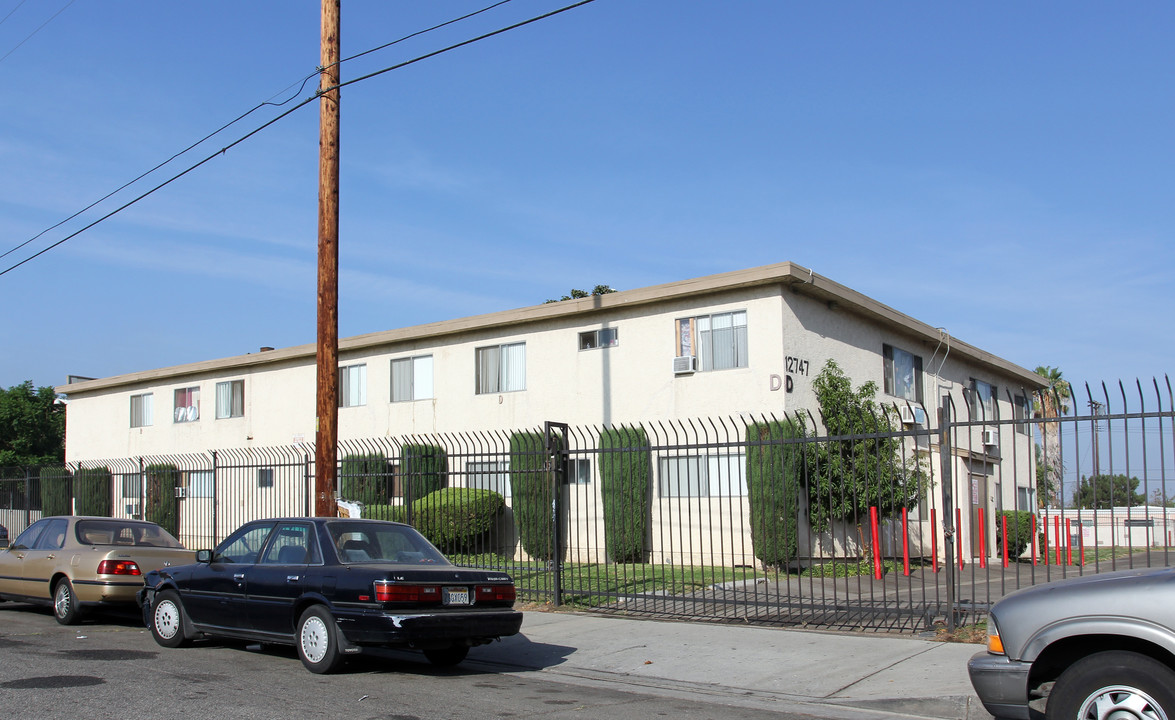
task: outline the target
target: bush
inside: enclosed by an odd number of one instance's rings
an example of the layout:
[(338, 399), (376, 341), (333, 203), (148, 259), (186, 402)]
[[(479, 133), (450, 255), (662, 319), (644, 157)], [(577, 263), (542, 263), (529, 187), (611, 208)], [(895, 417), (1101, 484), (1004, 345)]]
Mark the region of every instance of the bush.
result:
[(41, 504), (43, 516), (61, 515), (72, 515), (71, 472), (65, 467), (44, 467), (39, 469)]
[(996, 514), (996, 538), (997, 546), (1003, 553), (1003, 527), (1004, 523), (1002, 518), (1006, 517), (1008, 533), (1007, 544), (1008, 560), (1014, 560), (1020, 557), (1028, 548), (1032, 539), (1032, 513), (1025, 511), (1001, 511)]
[(752, 543), (755, 556), (768, 567), (784, 567), (797, 555), (800, 490), (803, 464), (801, 446), (797, 444), (783, 444), (784, 440), (803, 437), (803, 429), (791, 421), (774, 421), (765, 423), (753, 423), (746, 427), (746, 474), (748, 486)]
[(390, 496), (390, 480), (392, 476), (387, 458), (380, 454), (348, 454), (342, 459), (338, 485), (340, 498), (365, 504), (385, 504)]
[(362, 512), (363, 518), (367, 518), (384, 520), (408, 524), (408, 508), (403, 505), (379, 504), (363, 505)]
[(406, 501), (410, 503), (423, 498), (443, 488), (448, 471), (447, 453), (443, 447), (426, 444), (407, 444), (401, 450), (402, 463), (400, 472), (403, 479), (403, 491)]
[(505, 504), (504, 498), (494, 491), (482, 489), (452, 488), (439, 490), (412, 503), (412, 514), (416, 528), (443, 552), (448, 553), (478, 550), (484, 544)]
[(532, 432), (515, 432), (510, 437), (510, 478), (513, 510), (520, 542), (524, 550), (534, 559), (548, 561), (555, 559), (555, 539), (552, 524), (553, 493), (549, 475), (544, 466), (547, 458), (544, 434)]
[(78, 470), (74, 479), (74, 491), (76, 503), (77, 514), (82, 515), (110, 517), (112, 513), (112, 475), (108, 467), (99, 468), (83, 468)]
[(178, 501), (175, 495), (175, 488), (179, 486), (180, 474), (178, 467), (173, 464), (152, 464), (145, 467), (146, 485), (146, 505), (145, 519), (161, 526), (174, 536), (178, 536)]
[(651, 467), (651, 451), (646, 433), (642, 428), (622, 427), (602, 431), (599, 442), (600, 456), (599, 465), (604, 518), (606, 552), (612, 561), (618, 563), (639, 563), (644, 561), (649, 527), (651, 523), (649, 502)]

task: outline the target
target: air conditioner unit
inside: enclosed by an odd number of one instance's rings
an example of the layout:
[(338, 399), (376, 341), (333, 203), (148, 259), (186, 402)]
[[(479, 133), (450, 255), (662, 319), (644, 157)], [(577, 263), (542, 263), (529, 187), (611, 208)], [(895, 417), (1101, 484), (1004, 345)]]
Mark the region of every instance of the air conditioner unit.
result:
[(926, 413), (924, 409), (918, 406), (914, 406), (907, 404), (899, 405), (900, 419), (903, 425), (917, 425), (926, 426)]
[(688, 374), (696, 372), (698, 368), (697, 356), (680, 356), (673, 359), (673, 370), (674, 374)]
[(174, 487), (174, 497), (183, 499), (187, 497), (187, 487)]
[(983, 444), (988, 447), (998, 447), (999, 443), (999, 431), (994, 429), (985, 429), (983, 432)]
[(125, 513), (129, 516), (133, 518), (141, 517), (142, 513), (141, 503), (137, 502), (132, 503), (127, 503), (125, 506)]

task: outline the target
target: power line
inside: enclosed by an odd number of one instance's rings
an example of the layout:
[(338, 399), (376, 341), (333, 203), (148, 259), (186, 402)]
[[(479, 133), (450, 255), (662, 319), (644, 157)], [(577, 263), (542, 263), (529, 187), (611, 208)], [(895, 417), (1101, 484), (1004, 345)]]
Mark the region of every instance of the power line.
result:
[[(319, 75), (326, 68), (318, 68), (312, 73), (288, 86), (244, 113), (143, 173), (78, 211), (40, 232), (31, 238), (0, 254), (1, 259), (27, 246), (49, 232), (74, 219), (172, 162), (266, 105), (282, 106), (299, 96), (309, 81)], [(341, 64), (389, 47), (413, 38), (478, 15), (512, 1), (513, 0), (500, 0), (498, 2), (467, 14), (416, 32), (341, 60), (337, 64)], [(296, 85), (300, 85), (298, 92), (281, 102), (273, 102), (274, 98), (285, 93)]]
[[(77, 0), (70, 0), (67, 4), (34, 30), (7, 53), (0, 58), (0, 63), (5, 60), (30, 39), (72, 5)], [(21, 5), (19, 5), (3, 19), (7, 20), (11, 15)]]
[(67, 236), (19, 262), (12, 265), (0, 272), (2, 276), (59, 246), (188, 174), (303, 107), (317, 100), (321, 94), (379, 76), (391, 71), (401, 69), (419, 62), (534, 23), (589, 4), (596, 0), (582, 0), (576, 3), (446, 47), (339, 84), (334, 87), (319, 89), (314, 96), (307, 98), (212, 154)]

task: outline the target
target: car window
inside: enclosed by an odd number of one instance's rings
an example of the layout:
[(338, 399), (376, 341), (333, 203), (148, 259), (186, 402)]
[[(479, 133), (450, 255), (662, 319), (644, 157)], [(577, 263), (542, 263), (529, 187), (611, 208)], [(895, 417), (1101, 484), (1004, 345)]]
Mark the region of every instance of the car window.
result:
[(49, 524), (49, 520), (41, 520), (31, 525), (18, 535), (11, 545), (11, 549), (29, 549), (33, 547), (38, 537), (45, 529)]
[(48, 520), (45, 529), (36, 540), (32, 548), (39, 550), (51, 550), (63, 547), (68, 525), (68, 521), (64, 518), (53, 518)]
[(418, 564), (450, 564), (418, 531), (410, 527), (388, 523), (355, 523), (337, 522), (330, 525), (330, 532), (341, 562), (347, 563), (370, 562), (384, 562)]
[(141, 547), (159, 547), (182, 548), (181, 544), (163, 528), (155, 524), (128, 522), (117, 520), (79, 520), (75, 526), (75, 534), (79, 543), (91, 545), (125, 545)]
[(213, 558), (213, 562), (244, 563), (255, 563), (259, 553), (274, 526), (272, 522), (256, 525), (249, 525), (242, 528), (228, 538), (217, 548)]
[(260, 561), (264, 564), (304, 564), (321, 562), (321, 556), (318, 550), (313, 527), (305, 523), (279, 523)]

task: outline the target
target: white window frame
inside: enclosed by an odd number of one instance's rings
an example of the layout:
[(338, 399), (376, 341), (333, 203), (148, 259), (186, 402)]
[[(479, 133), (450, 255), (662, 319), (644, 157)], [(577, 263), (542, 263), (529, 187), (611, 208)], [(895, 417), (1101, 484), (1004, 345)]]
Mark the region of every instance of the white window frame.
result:
[(181, 388), (176, 388), (173, 393), (174, 404), (173, 423), (185, 423), (198, 421), (200, 416), (200, 385)]
[(475, 349), (475, 394), (492, 394), (524, 391), (526, 387), (526, 342), (516, 342), (478, 348)]
[(130, 396), (130, 427), (134, 428), (149, 427), (153, 425), (153, 393), (148, 392), (137, 394)]
[(998, 420), (998, 404), (997, 387), (993, 384), (971, 377), (971, 421), (991, 421)]
[(509, 461), (491, 461), (489, 462), (466, 462), (466, 487), (473, 489), (486, 489), (494, 491), (506, 498), (511, 497), (511, 488), (509, 470)]
[(367, 375), (365, 363), (358, 363), (339, 367), (338, 395), (338, 404), (339, 408), (366, 406)]
[[(395, 358), (390, 361), (391, 395), (391, 403), (432, 399), (434, 395), (433, 388), (434, 378), (433, 355), (422, 355), (402, 358)], [(399, 379), (397, 374), (399, 370)]]
[(1027, 435), (1031, 434), (1030, 424), (1026, 421), (1032, 416), (1031, 406), (1026, 395), (1015, 395), (1013, 401), (1013, 418), (1018, 421), (1014, 426), (1016, 434)]
[[(745, 497), (748, 493), (745, 472), (746, 454), (728, 454), (724, 455), (700, 455), (664, 456), (659, 458), (657, 487), (659, 498), (728, 498)], [(684, 477), (680, 474), (683, 469), (686, 473)]]
[[(903, 349), (889, 344), (883, 344), (883, 359), (884, 391), (889, 395), (919, 404), (923, 403), (923, 366), (921, 357)], [(900, 374), (900, 370), (908, 370)]]
[(188, 471), (186, 481), (185, 495), (187, 499), (198, 498), (211, 498), (215, 497), (215, 473), (211, 470), (201, 470), (197, 471)]
[(618, 346), (619, 342), (618, 333), (618, 328), (612, 327), (580, 332), (578, 336), (578, 348), (580, 351), (601, 349)]
[(215, 388), (216, 419), (230, 419), (244, 416), (244, 379), (235, 380), (217, 382)]
[(743, 309), (682, 318), (675, 320), (675, 329), (677, 357), (696, 356), (698, 369), (702, 372), (749, 367), (749, 337), (747, 311)]

